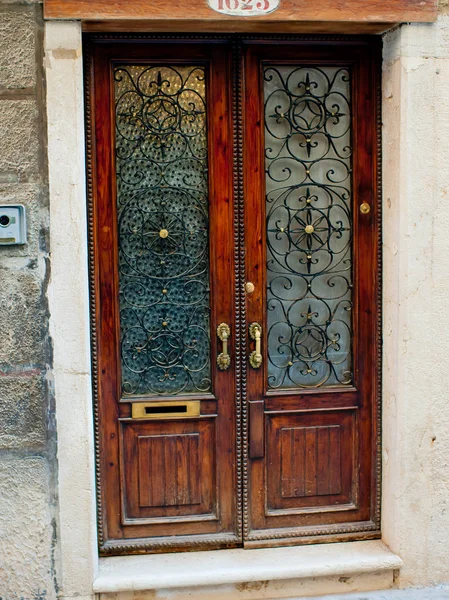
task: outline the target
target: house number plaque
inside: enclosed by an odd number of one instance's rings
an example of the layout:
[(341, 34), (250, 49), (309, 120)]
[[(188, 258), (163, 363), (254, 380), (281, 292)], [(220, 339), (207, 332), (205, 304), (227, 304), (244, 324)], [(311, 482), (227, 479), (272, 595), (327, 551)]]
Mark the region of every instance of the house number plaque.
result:
[(223, 14), (235, 16), (255, 16), (270, 13), (277, 9), (279, 6), (280, 0), (207, 0), (209, 7), (218, 12)]

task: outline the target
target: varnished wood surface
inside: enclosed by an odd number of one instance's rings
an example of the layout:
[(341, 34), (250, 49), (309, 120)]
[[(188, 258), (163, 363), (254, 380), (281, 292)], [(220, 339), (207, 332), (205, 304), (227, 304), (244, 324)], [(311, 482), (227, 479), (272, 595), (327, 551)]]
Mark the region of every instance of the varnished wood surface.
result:
[[(101, 552), (109, 554), (205, 549), (244, 545), (250, 547), (377, 537), (379, 530), (379, 355), (378, 348), (379, 300), (378, 135), (376, 119), (380, 48), (378, 42), (366, 38), (281, 41), (248, 39), (243, 41), (242, 81), (245, 94), (236, 112), (244, 119), (240, 143), (244, 149), (243, 157), (237, 152), (232, 133), (232, 40), (189, 41), (178, 39), (112, 41), (94, 35), (88, 47), (93, 80), (88, 90), (90, 116), (93, 122), (94, 143), (88, 144), (88, 155), (93, 154), (92, 196), (94, 274), (91, 293), (95, 301), (95, 331), (99, 350), (94, 357), (94, 369), (98, 377), (97, 457), (100, 471), (99, 502)], [(211, 349), (213, 393), (202, 396), (200, 418), (153, 421), (132, 419), (130, 403), (120, 397), (120, 375), (114, 129), (111, 65), (115, 61), (202, 63), (208, 70), (208, 105), (211, 292)], [(266, 332), (266, 287), (264, 145), (260, 65), (262, 60), (295, 63), (347, 64), (353, 66), (353, 98), (354, 332), (354, 384), (345, 388), (277, 391), (266, 391), (266, 354), (260, 371), (249, 369), (246, 355), (236, 364), (236, 317), (235, 274), (246, 260), (246, 280), (255, 283), (255, 292), (247, 297), (247, 323), (243, 326), (246, 337), (249, 323), (260, 322)], [(223, 321), (231, 326), (229, 348), (232, 359), (230, 371), (221, 372), (215, 366), (215, 358), (221, 347), (215, 336), (216, 326)], [(234, 217), (233, 168), (243, 160), (245, 219)], [(241, 423), (236, 421), (240, 408), (236, 394), (236, 377), (249, 392)], [(234, 264), (234, 235), (245, 236), (245, 251)], [(247, 451), (242, 487), (238, 486), (240, 468), (238, 446)], [(361, 216), (357, 206), (364, 200), (372, 205), (371, 214)], [(248, 412), (248, 431), (239, 434)], [(247, 339), (248, 352), (254, 348), (254, 342)]]
[[(205, 548), (231, 544), (237, 537), (238, 514), (236, 439), (234, 347), (235, 300), (233, 219), (232, 142), (230, 66), (231, 54), (228, 43), (177, 45), (171, 44), (98, 44), (93, 42), (88, 49), (93, 77), (89, 108), (93, 124), (93, 157), (95, 180), (91, 182), (94, 241), (94, 277), (92, 293), (95, 297), (97, 352), (94, 368), (98, 377), (98, 445), (97, 449), (100, 472), (100, 549), (109, 552), (115, 540), (148, 540), (136, 548), (132, 541), (123, 551), (166, 551), (184, 547), (188, 538), (190, 547)], [(215, 233), (209, 236), (211, 305), (210, 321), (212, 394), (191, 394), (188, 398), (205, 402), (199, 418), (149, 421), (131, 418), (129, 399), (121, 398), (118, 245), (116, 199), (115, 128), (112, 68), (113, 61), (154, 65), (176, 63), (204, 65), (206, 74), (209, 189), (209, 228)], [(229, 323), (231, 331), (228, 349), (233, 360), (229, 371), (218, 371), (215, 358), (221, 350), (215, 331), (221, 322)], [(162, 399), (149, 396), (146, 401)]]
[(400, 22), (349, 21), (304, 21), (300, 20), (288, 21), (275, 21), (271, 22), (258, 20), (254, 21), (242, 20), (216, 20), (159, 20), (149, 21), (144, 19), (138, 20), (102, 20), (82, 21), (83, 31), (93, 33), (165, 33), (196, 33), (200, 34), (209, 33), (241, 33), (262, 34), (327, 34), (350, 35), (372, 35), (381, 34), (395, 26)]
[[(262, 454), (261, 432), (249, 424), (248, 511), (249, 525), (245, 535), (246, 541), (302, 537), (310, 533), (330, 534), (340, 527), (342, 532), (373, 522), (377, 509), (377, 439), (379, 370), (377, 348), (378, 304), (378, 257), (377, 150), (376, 94), (378, 89), (379, 49), (374, 42), (348, 44), (329, 41), (321, 45), (312, 41), (280, 44), (260, 43), (248, 40), (244, 51), (245, 79), (244, 114), (244, 160), (246, 276), (255, 286), (255, 292), (247, 297), (247, 321), (261, 323), (265, 334), (262, 341), (264, 360), (260, 369), (247, 371), (247, 388), (251, 416), (254, 402), (258, 408), (262, 399), (265, 403), (264, 450)], [(348, 388), (303, 390), (267, 391), (267, 304), (265, 186), (264, 108), (261, 67), (272, 62), (293, 65), (346, 65), (352, 69), (353, 190), (352, 195), (353, 233), (352, 257), (354, 282), (352, 336), (354, 385)], [(369, 215), (360, 215), (359, 206), (364, 200), (373, 207)], [(256, 420), (262, 421), (258, 410)], [(322, 469), (326, 462), (327, 472)]]
[[(240, 18), (220, 14), (209, 8), (205, 0), (173, 0), (169, 2), (162, 0), (123, 0), (119, 1), (103, 0), (44, 0), (44, 15), (46, 19), (78, 19), (87, 21), (140, 20), (159, 22), (175, 20), (180, 23), (184, 21), (198, 22), (198, 26), (204, 27), (209, 22), (215, 21), (215, 26), (221, 25), (223, 31), (229, 31), (239, 23), (246, 22), (244, 31), (252, 31), (252, 27), (258, 22), (273, 23), (285, 23), (298, 21), (395, 23), (400, 22), (428, 22), (436, 19), (437, 9), (437, 0), (344, 0), (323, 0), (312, 2), (308, 0), (282, 0), (278, 9), (268, 15)], [(175, 25), (171, 21), (172, 32)]]

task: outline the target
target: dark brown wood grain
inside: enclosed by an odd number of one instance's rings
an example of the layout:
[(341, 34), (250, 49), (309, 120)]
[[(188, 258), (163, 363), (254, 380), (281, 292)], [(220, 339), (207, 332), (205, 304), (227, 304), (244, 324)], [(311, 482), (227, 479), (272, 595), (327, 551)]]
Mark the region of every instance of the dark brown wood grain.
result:
[(265, 435), (264, 428), (264, 401), (254, 401), (249, 403), (249, 434), (250, 444), (249, 455), (251, 459), (263, 458), (264, 454)]
[(203, 418), (198, 420), (184, 421), (180, 420), (172, 421), (132, 422), (122, 423), (122, 466), (124, 477), (122, 492), (123, 515), (122, 520), (124, 524), (137, 526), (146, 523), (153, 526), (153, 535), (166, 534), (174, 525), (181, 533), (181, 525), (187, 521), (198, 527), (198, 522), (206, 520), (215, 522), (219, 519), (217, 509), (216, 460), (216, 418)]
[(252, 21), (247, 19), (231, 20), (218, 18), (218, 20), (202, 20), (198, 19), (182, 20), (176, 18), (172, 20), (150, 21), (144, 19), (138, 20), (87, 20), (82, 22), (83, 32), (112, 33), (174, 33), (230, 33), (271, 34), (281, 33), (286, 34), (319, 34), (358, 35), (381, 34), (399, 24), (399, 22), (349, 21), (305, 21), (301, 20), (281, 21), (262, 21), (258, 20)]
[[(238, 507), (236, 503), (236, 427), (234, 405), (235, 392), (234, 359), (228, 372), (218, 371), (215, 358), (220, 351), (215, 334), (218, 324), (225, 322), (232, 328), (228, 346), (231, 357), (234, 351), (233, 325), (235, 321), (233, 214), (230, 60), (229, 43), (191, 44), (187, 47), (174, 44), (109, 44), (93, 43), (90, 48), (94, 79), (90, 108), (94, 125), (95, 152), (93, 157), (96, 175), (93, 185), (95, 300), (96, 311), (99, 435), (99, 449), (101, 480), (101, 524), (103, 544), (111, 540), (143, 539), (158, 538), (157, 551), (182, 547), (184, 535), (194, 545), (217, 546), (225, 535), (227, 546), (235, 536)], [(120, 328), (118, 310), (118, 252), (114, 126), (114, 105), (111, 67), (114, 61), (156, 64), (203, 64), (207, 74), (207, 88), (209, 192), (210, 243), (211, 331), (211, 354), (213, 394), (190, 395), (189, 400), (197, 399), (205, 403), (200, 418), (171, 421), (138, 421), (130, 419), (129, 401), (120, 396)]]
[[(93, 364), (97, 446), (100, 550), (105, 554), (176, 551), (243, 546), (248, 547), (371, 538), (379, 536), (380, 297), (378, 103), (380, 43), (373, 38), (262, 38), (225, 37), (115, 39), (93, 35), (88, 38), (87, 88), (89, 184), (93, 323)], [(129, 399), (121, 398), (118, 257), (114, 115), (112, 65), (118, 61), (134, 64), (202, 64), (207, 74), (208, 154), (209, 182), (212, 393), (172, 397), (173, 402), (200, 400), (201, 416), (189, 419), (133, 420)], [(353, 385), (330, 388), (267, 390), (266, 241), (264, 127), (261, 67), (263, 61), (291, 64), (348, 65), (352, 70), (352, 110), (353, 318)], [(231, 369), (220, 372), (214, 359), (222, 348), (215, 331), (221, 322), (230, 324)], [(251, 322), (262, 324), (263, 365), (258, 371), (249, 367), (248, 355), (256, 346), (247, 333)], [(243, 288), (240, 274), (244, 268), (245, 280), (254, 283), (254, 292), (246, 295), (246, 323), (237, 296)], [(233, 82), (243, 89), (243, 99), (232, 108)], [(358, 207), (364, 201), (371, 205), (371, 214), (361, 215)], [(397, 0), (397, 5), (417, 8), (418, 3)], [(236, 196), (243, 197), (243, 210), (235, 210)], [(245, 348), (245, 354), (236, 359), (235, 347)], [(46, 0), (47, 9), (64, 3)], [(141, 397), (137, 403), (162, 399)], [(156, 16), (162, 4), (155, 2)], [(84, 5), (67, 1), (66, 6)], [(242, 389), (243, 405), (237, 391)]]
[(322, 0), (318, 3), (307, 0), (282, 0), (278, 9), (268, 15), (242, 18), (219, 14), (210, 8), (205, 0), (173, 0), (169, 2), (162, 0), (130, 0), (119, 2), (112, 2), (108, 0), (44, 0), (44, 15), (46, 19), (78, 19), (88, 21), (103, 21), (124, 20), (133, 21), (144, 20), (147, 24), (156, 23), (159, 27), (165, 22), (169, 23), (171, 31), (175, 31), (173, 21), (180, 24), (187, 22), (195, 28), (191, 31), (207, 31), (208, 23), (225, 31), (235, 31), (235, 26), (245, 27), (244, 31), (251, 31), (252, 25), (275, 23), (282, 27), (294, 22), (306, 22), (393, 23), (413, 21), (435, 21), (437, 12), (437, 0), (345, 0)]
[[(375, 464), (377, 455), (377, 424), (379, 372), (377, 348), (378, 305), (378, 242), (376, 158), (377, 143), (376, 122), (376, 97), (378, 71), (376, 43), (356, 43), (352, 44), (300, 42), (290, 43), (286, 40), (278, 44), (245, 42), (244, 145), (246, 276), (255, 286), (255, 292), (247, 297), (247, 323), (257, 322), (263, 325), (263, 366), (257, 370), (249, 368), (247, 378), (248, 401), (265, 401), (265, 454), (248, 460), (248, 541), (302, 537), (318, 531), (324, 534), (365, 526), (377, 531), (373, 521), (377, 509)], [(267, 391), (267, 330), (264, 138), (264, 123), (261, 72), (262, 65), (271, 63), (293, 65), (348, 65), (353, 71), (352, 88), (353, 184), (352, 212), (354, 221), (353, 262), (353, 317), (354, 385), (347, 388)], [(370, 215), (361, 215), (358, 207), (364, 200), (372, 206)], [(328, 464), (328, 472), (323, 471), (323, 463)]]

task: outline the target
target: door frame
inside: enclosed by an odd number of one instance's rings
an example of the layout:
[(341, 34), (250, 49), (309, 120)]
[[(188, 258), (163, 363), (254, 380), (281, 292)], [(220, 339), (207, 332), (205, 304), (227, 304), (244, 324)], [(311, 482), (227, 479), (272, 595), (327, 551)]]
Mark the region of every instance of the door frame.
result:
[[(90, 58), (90, 43), (108, 43), (116, 40), (132, 42), (158, 41), (199, 42), (223, 40), (241, 40), (280, 42), (348, 45), (355, 44), (379, 45), (377, 38), (367, 36), (249, 35), (159, 35), (93, 34), (85, 37), (84, 53), (85, 59), (86, 135), (87, 191), (88, 212), (91, 325), (92, 378), (96, 464), (96, 485), (99, 547), (101, 554), (126, 554), (130, 552), (145, 552), (149, 546), (142, 542), (122, 544), (109, 543), (104, 539), (101, 525), (102, 515), (101, 503), (102, 491), (100, 472), (100, 443), (99, 428), (97, 323), (95, 319), (96, 296), (97, 290), (93, 240), (94, 204), (93, 179), (95, 170), (92, 114), (89, 110), (93, 77)], [(236, 405), (241, 405), (241, 419), (243, 434), (241, 446), (237, 451), (245, 455), (248, 445), (249, 419), (243, 370), (248, 352), (248, 344), (246, 338), (246, 295), (244, 290), (245, 276), (243, 223), (244, 219), (243, 162), (243, 115), (240, 109), (243, 101), (243, 87), (240, 52), (238, 47), (234, 55), (234, 67), (235, 79), (233, 93), (233, 106), (234, 150), (240, 159), (234, 161), (235, 235), (235, 253), (238, 266), (236, 270), (235, 369)], [(320, 534), (320, 541), (344, 541), (354, 539), (380, 538), (381, 432), (380, 422), (381, 416), (381, 316), (381, 177), (380, 173), (381, 155), (380, 122), (380, 77), (377, 77), (376, 85), (377, 109), (376, 144), (377, 186), (375, 195), (377, 203), (376, 225), (378, 233), (378, 243), (377, 262), (378, 280), (376, 300), (377, 320), (376, 336), (378, 365), (376, 381), (377, 392), (373, 418), (375, 430), (377, 452), (373, 465), (373, 472), (375, 505), (371, 522), (364, 526), (351, 525), (337, 529), (329, 528)], [(243, 476), (239, 475), (238, 494), (242, 494), (243, 507), (247, 502), (242, 482), (247, 476), (247, 462), (243, 460)], [(317, 543), (316, 537), (305, 536), (300, 543)], [(248, 526), (243, 518), (243, 529)], [(214, 547), (206, 543), (203, 548)], [(165, 545), (160, 551), (169, 549)]]

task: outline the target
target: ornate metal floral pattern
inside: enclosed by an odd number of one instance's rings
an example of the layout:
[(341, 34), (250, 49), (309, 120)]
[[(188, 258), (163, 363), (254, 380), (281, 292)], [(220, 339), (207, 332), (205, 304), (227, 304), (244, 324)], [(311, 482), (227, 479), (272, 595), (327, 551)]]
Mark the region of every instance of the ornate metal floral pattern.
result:
[(205, 71), (199, 66), (140, 66), (118, 65), (114, 69), (116, 121), (116, 153), (119, 248), (119, 279), (121, 335), (122, 395), (169, 395), (193, 392), (208, 392), (211, 388), (210, 369), (208, 215), (207, 142)]
[(325, 385), (351, 384), (351, 337), (352, 279), (351, 246), (352, 233), (351, 204), (351, 121), (350, 74), (347, 68), (302, 66), (267, 66), (264, 71), (267, 240), (268, 381), (269, 388), (319, 387)]

